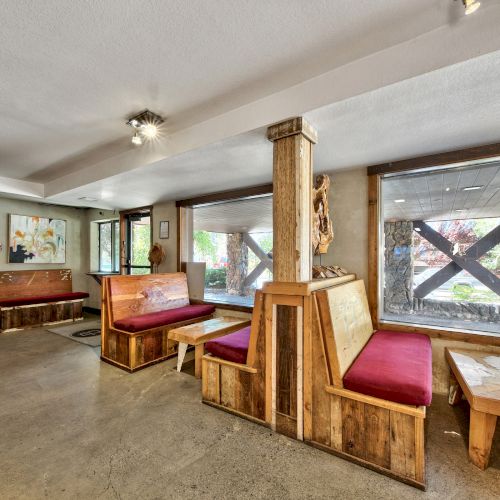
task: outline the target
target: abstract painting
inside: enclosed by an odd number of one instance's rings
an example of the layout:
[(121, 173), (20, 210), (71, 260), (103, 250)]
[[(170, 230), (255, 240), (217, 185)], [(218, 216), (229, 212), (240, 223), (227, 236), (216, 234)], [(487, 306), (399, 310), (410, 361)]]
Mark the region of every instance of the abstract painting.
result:
[(65, 263), (66, 231), (66, 221), (62, 220), (35, 216), (27, 216), (10, 214), (9, 225), (9, 263), (46, 264), (54, 264)]

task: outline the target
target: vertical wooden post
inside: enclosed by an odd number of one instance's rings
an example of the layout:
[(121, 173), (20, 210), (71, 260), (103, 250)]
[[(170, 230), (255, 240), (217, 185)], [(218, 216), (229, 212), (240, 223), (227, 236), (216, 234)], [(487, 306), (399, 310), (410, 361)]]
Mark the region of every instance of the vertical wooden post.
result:
[[(310, 281), (312, 274), (311, 218), (312, 214), (312, 149), (317, 140), (317, 133), (303, 118), (297, 117), (277, 124), (268, 128), (267, 138), (274, 143), (273, 154), (273, 272), (274, 282), (291, 282)], [(303, 360), (297, 357), (302, 355), (302, 316), (303, 310), (293, 306), (277, 305), (273, 317), (273, 343), (276, 347), (273, 351), (273, 389), (272, 422), (276, 430), (291, 437), (302, 439), (303, 430), (302, 405), (302, 380), (297, 380), (298, 370), (302, 374)]]

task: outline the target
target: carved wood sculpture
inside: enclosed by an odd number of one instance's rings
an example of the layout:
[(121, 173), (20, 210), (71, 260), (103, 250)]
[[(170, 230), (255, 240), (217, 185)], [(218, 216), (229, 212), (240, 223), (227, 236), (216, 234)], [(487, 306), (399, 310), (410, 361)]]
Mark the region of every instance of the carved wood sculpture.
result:
[(329, 266), (315, 265), (312, 267), (313, 279), (321, 279), (339, 277), (344, 276), (348, 274), (347, 270), (338, 266), (333, 266), (335, 265)]
[(152, 247), (148, 255), (148, 261), (152, 264), (153, 268), (153, 273), (157, 275), (159, 266), (164, 260), (166, 255), (164, 249), (159, 243), (155, 243)]
[(312, 228), (312, 242), (314, 255), (318, 255), (327, 253), (329, 245), (333, 240), (334, 236), (332, 224), (329, 214), (328, 196), (330, 184), (330, 180), (327, 174), (320, 174), (316, 176), (315, 185), (313, 189), (313, 205)]

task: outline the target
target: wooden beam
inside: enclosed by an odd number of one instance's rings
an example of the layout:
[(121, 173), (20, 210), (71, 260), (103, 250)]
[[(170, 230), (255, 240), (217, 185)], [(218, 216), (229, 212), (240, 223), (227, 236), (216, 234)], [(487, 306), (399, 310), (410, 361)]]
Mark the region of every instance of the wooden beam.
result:
[(272, 273), (273, 270), (273, 261), (271, 257), (262, 249), (248, 233), (243, 233), (243, 240), (248, 247), (266, 266)]
[(439, 250), (449, 257), (460, 267), (468, 272), (491, 290), (500, 295), (500, 280), (492, 273), (485, 268), (475, 260), (468, 257), (453, 253), (453, 244), (439, 233), (422, 221), (414, 221), (413, 226), (420, 229), (420, 234)]
[(176, 201), (176, 207), (189, 207), (213, 205), (233, 200), (254, 198), (264, 196), (271, 195), (273, 191), (273, 184), (267, 184), (256, 186), (208, 194), (183, 200)]
[(368, 267), (369, 271), (368, 278), (368, 291), (367, 295), (368, 299), (370, 312), (374, 328), (378, 328), (379, 313), (378, 310), (378, 286), (379, 264), (378, 252), (379, 248), (378, 240), (379, 240), (378, 232), (379, 218), (379, 200), (380, 176), (377, 175), (368, 177)]
[[(454, 260), (445, 266), (422, 283), (414, 290), (414, 297), (419, 298), (423, 298), (440, 286), (448, 281), (454, 276), (459, 273), (462, 269)], [(500, 243), (500, 225), (499, 225), (470, 247), (465, 252), (465, 257), (470, 259), (477, 260), (483, 255)]]
[(367, 172), (370, 176), (374, 175), (421, 169), (463, 163), (480, 160), (500, 158), (500, 142), (494, 144), (484, 145), (470, 148), (430, 155), (369, 166)]

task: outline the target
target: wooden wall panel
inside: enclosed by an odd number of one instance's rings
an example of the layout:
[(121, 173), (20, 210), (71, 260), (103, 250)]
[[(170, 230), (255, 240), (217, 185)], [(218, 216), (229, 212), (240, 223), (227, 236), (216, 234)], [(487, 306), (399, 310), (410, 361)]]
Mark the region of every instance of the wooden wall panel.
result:
[(403, 476), (415, 479), (415, 467), (416, 463), (415, 452), (415, 417), (397, 412), (391, 410), (390, 417), (391, 436), (390, 451), (390, 467), (392, 471)]
[(342, 447), (344, 452), (357, 457), (364, 459), (366, 455), (365, 444), (365, 437), (364, 404), (357, 401), (344, 398), (343, 397), (341, 403), (342, 425)]
[(386, 409), (367, 404), (364, 407), (365, 437), (366, 441), (365, 446), (365, 459), (370, 462), (385, 468), (390, 468), (390, 411)]

